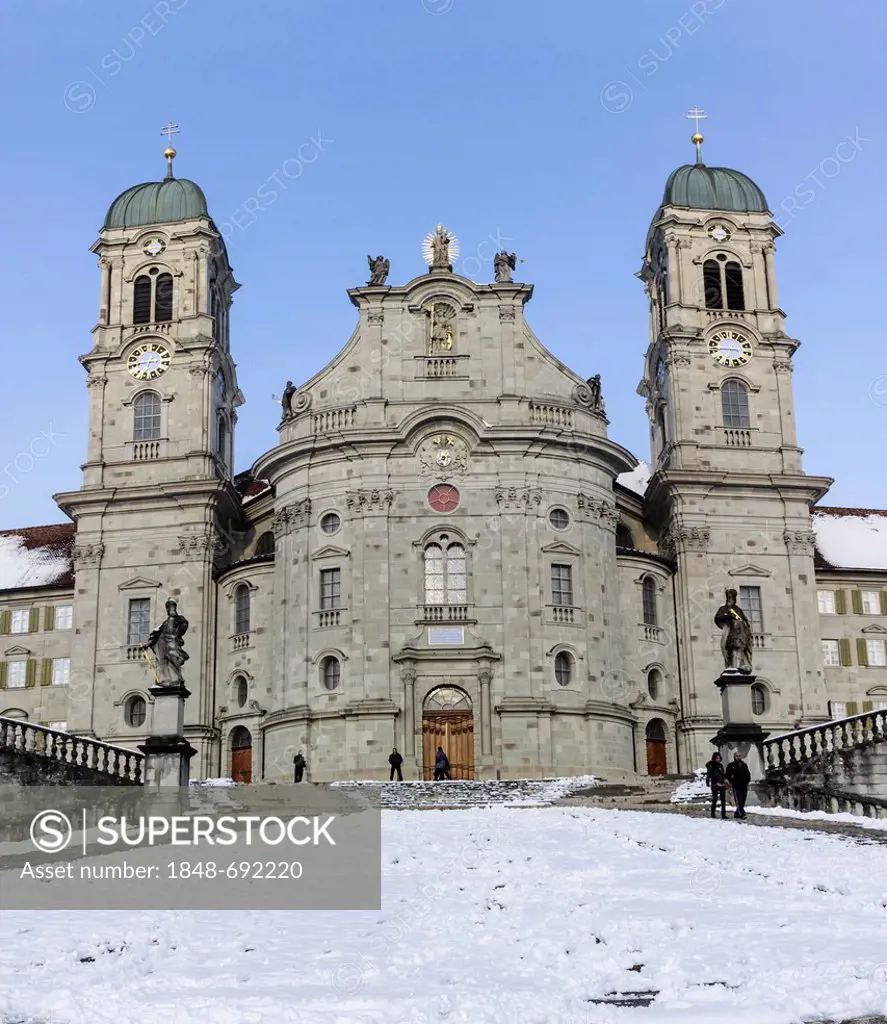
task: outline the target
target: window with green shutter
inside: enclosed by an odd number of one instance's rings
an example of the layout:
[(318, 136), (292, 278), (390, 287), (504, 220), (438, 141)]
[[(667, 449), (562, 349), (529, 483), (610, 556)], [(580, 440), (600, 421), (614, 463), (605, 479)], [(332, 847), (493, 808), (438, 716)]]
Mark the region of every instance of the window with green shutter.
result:
[(29, 619), (28, 632), (37, 632), (39, 629), (39, 618), (40, 620), (39, 609), (36, 607), (32, 607), (29, 611)]
[(0, 689), (6, 690), (7, 670), (7, 663), (4, 661), (0, 663)]
[(852, 607), (853, 613), (859, 615), (863, 614), (862, 593), (858, 590), (851, 591)]
[(858, 664), (864, 667), (868, 667), (868, 657), (867, 644), (865, 638), (857, 638), (857, 646)]
[(858, 703), (854, 701), (846, 702), (846, 717), (853, 717), (859, 713), (858, 708)]
[(842, 590), (835, 590), (835, 598), (836, 614), (846, 614), (846, 593)]
[(839, 640), (840, 664), (842, 666), (848, 666), (852, 665), (851, 646), (849, 638), (843, 638)]
[(28, 688), (32, 688), (36, 685), (37, 675), (37, 659), (28, 659), (27, 664), (25, 682), (25, 686)]
[(887, 616), (887, 590), (882, 590), (880, 593), (880, 598), (881, 614)]
[(46, 606), (44, 610), (44, 628), (47, 632), (55, 628), (55, 606)]
[(9, 634), (11, 627), (11, 611), (7, 609), (0, 612), (0, 634)]
[(43, 658), (41, 664), (41, 686), (49, 686), (52, 682), (52, 659)]

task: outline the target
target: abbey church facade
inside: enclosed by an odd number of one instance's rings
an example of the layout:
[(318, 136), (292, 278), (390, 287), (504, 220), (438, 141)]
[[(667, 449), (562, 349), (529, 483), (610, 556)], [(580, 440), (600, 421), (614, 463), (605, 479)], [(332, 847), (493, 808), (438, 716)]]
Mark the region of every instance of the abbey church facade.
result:
[(806, 474), (795, 426), (792, 370), (800, 343), (788, 334), (777, 291), (776, 227), (761, 189), (741, 172), (691, 163), (672, 172), (649, 229), (641, 273), (651, 332), (639, 387), (650, 423), (649, 474), (610, 434), (599, 380), (564, 366), (534, 335), (527, 316), (533, 285), (512, 280), (514, 260), (500, 253), (493, 282), (478, 283), (453, 273), (445, 228), (428, 238), (428, 268), (409, 281), (389, 282), (387, 264), (374, 260), (370, 283), (347, 293), (357, 312), (353, 335), (311, 379), (285, 392), (277, 442), (246, 472), (235, 472), (233, 453), (240, 404), (230, 312), (238, 283), (200, 187), (171, 173), (164, 180), (130, 188), (112, 202), (96, 244), (102, 278), (92, 349), (80, 358), (90, 401), (82, 487), (55, 497), (68, 522), (0, 533), (0, 713), (135, 747), (152, 732), (151, 668), (142, 646), (171, 596), (188, 620), (186, 734), (195, 749), (192, 776), (281, 781), (291, 779), (293, 755), (302, 749), (313, 781), (387, 777), (388, 753), (400, 749), (407, 778), (428, 778), (437, 746), (446, 749), (456, 777), (504, 778), (596, 773), (605, 776), (686, 772), (705, 762), (722, 719), (716, 680), (724, 666), (713, 616), (727, 589), (735, 589), (754, 632), (753, 714), (770, 735), (887, 704), (887, 511), (823, 507), (831, 480)]

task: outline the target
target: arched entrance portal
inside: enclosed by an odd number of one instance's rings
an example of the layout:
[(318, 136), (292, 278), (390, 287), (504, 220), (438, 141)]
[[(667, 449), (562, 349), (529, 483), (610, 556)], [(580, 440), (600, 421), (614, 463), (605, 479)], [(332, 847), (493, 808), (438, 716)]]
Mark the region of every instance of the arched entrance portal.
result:
[(252, 772), (252, 738), (249, 730), (242, 726), (238, 726), (232, 731), (230, 739), (231, 751), (231, 777), (235, 782), (244, 783), (250, 783)]
[(443, 686), (432, 691), (426, 698), (423, 709), (423, 779), (433, 780), (435, 756), (438, 745), (442, 748), (450, 761), (451, 779), (474, 779), (474, 726), (471, 700), (465, 692), (455, 687)]
[(666, 732), (664, 722), (660, 719), (651, 719), (646, 728), (646, 746), (647, 768), (648, 775), (653, 776), (665, 775), (667, 770), (666, 743)]

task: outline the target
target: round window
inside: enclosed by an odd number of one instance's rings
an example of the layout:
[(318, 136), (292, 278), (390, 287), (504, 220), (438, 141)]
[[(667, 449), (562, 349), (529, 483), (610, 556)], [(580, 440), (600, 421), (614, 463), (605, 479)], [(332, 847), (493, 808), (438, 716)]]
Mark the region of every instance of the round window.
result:
[(147, 708), (146, 701), (140, 697), (132, 697), (127, 705), (126, 712), (126, 721), (129, 726), (135, 728), (141, 727), (145, 723)]
[(557, 507), (552, 509), (549, 513), (549, 522), (553, 529), (562, 531), (567, 529), (570, 524), (570, 515), (565, 509)]
[(321, 680), (324, 688), (330, 691), (334, 691), (339, 687), (341, 676), (341, 668), (339, 660), (332, 656), (326, 656), (321, 663)]
[(763, 686), (755, 684), (751, 688), (752, 711), (754, 715), (761, 715), (765, 713), (767, 701), (766, 696), (766, 691)]
[(341, 518), (336, 512), (328, 512), (323, 515), (320, 520), (320, 526), (323, 533), (329, 535), (335, 534), (341, 528)]
[(656, 669), (652, 669), (648, 676), (648, 690), (650, 698), (654, 701), (658, 699), (661, 693), (662, 689), (661, 683), (662, 679), (661, 673)]
[(459, 505), (460, 496), (458, 490), (454, 486), (447, 484), (440, 484), (431, 488), (428, 493), (428, 501), (431, 508), (438, 513), (446, 513), (454, 511)]

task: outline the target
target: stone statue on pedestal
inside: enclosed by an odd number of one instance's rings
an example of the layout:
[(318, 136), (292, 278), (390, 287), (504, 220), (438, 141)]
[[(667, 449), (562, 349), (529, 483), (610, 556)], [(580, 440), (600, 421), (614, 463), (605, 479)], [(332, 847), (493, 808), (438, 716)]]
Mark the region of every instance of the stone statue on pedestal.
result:
[(450, 269), (450, 244), (452, 240), (448, 232), (439, 223), (431, 240), (432, 261), (431, 265), (433, 269)]
[(726, 672), (737, 672), (748, 675), (752, 672), (753, 637), (750, 623), (742, 609), (737, 606), (737, 591), (729, 588), (725, 593), (726, 603), (717, 610), (714, 619), (715, 624), (722, 629), (721, 646)]
[(512, 272), (515, 271), (517, 258), (515, 253), (509, 253), (503, 250), (497, 253), (494, 258), (495, 279), (496, 283), (508, 283), (512, 281)]
[(153, 668), (158, 686), (185, 686), (181, 668), (190, 657), (184, 649), (184, 637), (189, 625), (187, 620), (177, 613), (177, 603), (171, 599), (166, 602), (167, 619), (150, 634), (142, 650), (152, 650), (155, 657)]
[(390, 261), (386, 258), (380, 255), (374, 258), (368, 255), (367, 257), (371, 275), (371, 279), (367, 282), (368, 286), (381, 286), (385, 284), (390, 268)]
[(288, 420), (293, 416), (292, 401), (297, 389), (291, 380), (288, 380), (284, 389), (281, 402), (282, 408), (283, 419)]

